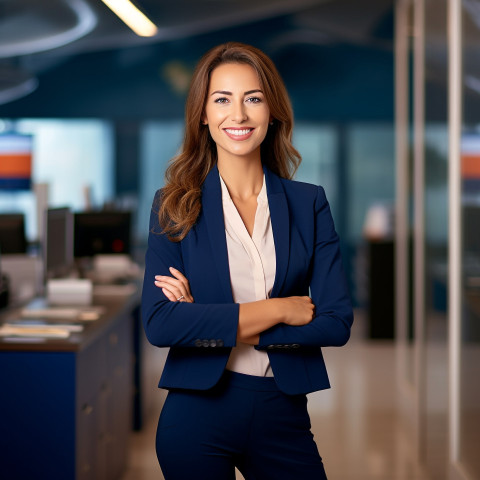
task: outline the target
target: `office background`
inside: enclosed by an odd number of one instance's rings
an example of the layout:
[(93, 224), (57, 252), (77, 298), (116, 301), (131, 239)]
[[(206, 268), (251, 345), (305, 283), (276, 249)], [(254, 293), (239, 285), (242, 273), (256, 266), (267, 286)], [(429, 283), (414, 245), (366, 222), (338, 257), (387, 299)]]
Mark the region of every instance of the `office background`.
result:
[[(466, 205), (477, 208), (480, 203), (479, 175), (477, 166), (465, 173), (460, 158), (480, 155), (480, 3), (474, 0), (180, 1), (174, 4), (150, 0), (137, 2), (160, 28), (157, 38), (142, 39), (134, 34), (98, 0), (3, 2), (0, 9), (0, 70), (4, 87), (0, 92), (0, 130), (33, 134), (33, 182), (48, 183), (50, 205), (84, 209), (86, 188), (94, 207), (107, 205), (134, 210), (134, 258), (141, 263), (152, 194), (162, 183), (165, 166), (182, 143), (184, 96), (196, 61), (208, 48), (231, 39), (254, 44), (271, 56), (283, 77), (292, 100), (296, 122), (294, 143), (304, 158), (296, 179), (325, 185), (341, 242), (354, 303), (361, 314), (374, 308), (375, 292), (391, 276), (391, 333), (380, 332), (397, 354), (396, 371), (400, 414), (410, 429), (420, 463), (431, 478), (480, 478), (477, 456), (480, 394), (472, 380), (478, 374), (478, 284), (480, 274), (475, 212), (469, 222), (460, 223)], [(29, 241), (37, 239), (34, 199), (31, 193), (0, 192), (0, 211), (18, 210), (26, 214)], [(383, 243), (389, 248), (379, 283), (371, 286), (373, 247)], [(58, 48), (48, 48), (34, 36), (51, 37), (50, 47), (63, 32), (83, 28), (83, 36)], [(366, 226), (369, 213), (386, 212), (390, 223), (374, 235)], [(455, 65), (461, 77), (457, 84), (448, 69)], [(461, 22), (453, 25), (454, 11), (460, 11)], [(452, 278), (456, 279), (457, 297), (452, 297)], [(371, 327), (364, 337), (376, 337)], [(457, 219), (457, 229), (448, 224)]]
[[(172, 35), (175, 39), (135, 46), (126, 38), (121, 48), (103, 47), (94, 47), (93, 39), (79, 54), (62, 53), (62, 49), (4, 60), (9, 64), (27, 71), (32, 63), (39, 70), (32, 75), (39, 84), (34, 92), (0, 106), (0, 117), (7, 122), (3, 127), (30, 133), (36, 132), (34, 175), (35, 181), (47, 181), (53, 175), (63, 175), (58, 170), (58, 161), (72, 169), (81, 164), (82, 176), (64, 170), (69, 179), (52, 181), (52, 201), (61, 205), (73, 191), (79, 205), (83, 185), (90, 185), (97, 205), (112, 199), (138, 202), (137, 234), (140, 242), (144, 236), (152, 194), (162, 182), (166, 162), (175, 154), (182, 140), (184, 102), (190, 74), (197, 60), (207, 49), (221, 42), (235, 40), (251, 43), (263, 49), (273, 58), (285, 81), (293, 103), (296, 123), (295, 144), (303, 155), (304, 161), (297, 178), (324, 184), (327, 189), (339, 232), (344, 240), (345, 255), (350, 264), (361, 236), (365, 212), (374, 201), (394, 202), (393, 100), (393, 7), (391, 2), (372, 2), (361, 7), (350, 1), (349, 27), (342, 18), (343, 3), (317, 3), (271, 2), (270, 8), (256, 20), (254, 3), (240, 8), (252, 10), (248, 21), (234, 20), (239, 4), (233, 4), (233, 11), (220, 12), (217, 20), (207, 5), (201, 15), (212, 23), (211, 28), (188, 28), (189, 19), (182, 16), (183, 10), (170, 12), (150, 1), (144, 8), (156, 13), (161, 24), (187, 23), (186, 32)], [(102, 171), (83, 168), (85, 158)], [(82, 150), (67, 148), (72, 142), (82, 143)], [(32, 119), (29, 123), (18, 119)]]

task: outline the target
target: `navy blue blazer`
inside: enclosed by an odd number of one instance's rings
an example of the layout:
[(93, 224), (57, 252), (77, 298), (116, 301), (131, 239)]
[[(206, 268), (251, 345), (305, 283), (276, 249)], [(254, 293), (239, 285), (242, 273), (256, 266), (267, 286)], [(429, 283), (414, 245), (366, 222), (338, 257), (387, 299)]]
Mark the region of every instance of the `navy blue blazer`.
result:
[[(151, 215), (142, 299), (142, 318), (147, 338), (153, 345), (170, 348), (159, 386), (163, 388), (208, 389), (216, 384), (224, 371), (231, 349), (236, 345), (239, 305), (234, 302), (231, 288), (219, 173), (216, 165), (208, 175), (202, 187), (202, 209), (196, 223), (181, 242), (171, 242), (161, 231), (158, 220), (160, 190), (155, 195)], [(276, 256), (276, 273), (271, 297), (303, 296), (310, 295), (315, 305), (315, 318), (306, 326), (291, 326), (281, 323), (261, 333), (258, 349), (267, 351), (276, 382), (280, 390), (288, 394), (306, 393), (330, 387), (321, 347), (344, 345), (349, 338), (353, 317), (350, 299), (340, 257), (339, 242), (323, 188), (309, 184), (282, 179), (264, 167)], [(195, 303), (170, 302), (154, 283), (154, 275), (170, 275), (169, 266), (178, 269), (188, 278)]]

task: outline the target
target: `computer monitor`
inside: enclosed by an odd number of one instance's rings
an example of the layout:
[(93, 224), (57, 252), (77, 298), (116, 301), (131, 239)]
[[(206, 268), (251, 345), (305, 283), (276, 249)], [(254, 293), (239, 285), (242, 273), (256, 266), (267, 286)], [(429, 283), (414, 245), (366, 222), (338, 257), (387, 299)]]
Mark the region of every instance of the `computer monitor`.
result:
[(125, 211), (106, 211), (79, 212), (74, 215), (74, 258), (89, 257), (99, 254), (131, 254), (131, 212)]
[(5, 213), (0, 215), (0, 252), (3, 254), (24, 254), (27, 250), (27, 242), (25, 232), (25, 218), (24, 214), (18, 213)]
[(7, 190), (11, 191), (22, 190), (29, 190), (31, 186), (33, 136), (29, 135), (17, 133), (4, 133), (0, 135), (0, 190)]
[(48, 208), (45, 213), (45, 219), (43, 235), (43, 246), (45, 270), (45, 279), (60, 278), (68, 275), (73, 265), (73, 214), (69, 208)]

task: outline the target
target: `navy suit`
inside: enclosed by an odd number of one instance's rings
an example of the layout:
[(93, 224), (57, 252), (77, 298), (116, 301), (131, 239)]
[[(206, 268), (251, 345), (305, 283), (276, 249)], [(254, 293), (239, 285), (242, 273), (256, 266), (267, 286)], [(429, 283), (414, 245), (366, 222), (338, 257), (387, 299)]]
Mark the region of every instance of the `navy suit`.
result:
[[(142, 302), (142, 317), (148, 341), (159, 347), (171, 347), (160, 382), (162, 388), (173, 389), (208, 390), (217, 384), (222, 376), (232, 347), (236, 345), (239, 305), (234, 303), (231, 289), (220, 182), (218, 170), (215, 166), (208, 175), (202, 187), (202, 210), (195, 225), (181, 242), (171, 242), (161, 231), (157, 216), (161, 192), (157, 192), (152, 207)], [(330, 387), (320, 347), (345, 345), (349, 337), (353, 316), (346, 282), (342, 267), (338, 239), (323, 188), (309, 184), (282, 179), (264, 167), (276, 254), (276, 274), (271, 297), (301, 296), (310, 294), (316, 308), (314, 320), (306, 326), (277, 325), (260, 334), (260, 343), (255, 348), (267, 351), (277, 386), (283, 392), (290, 395), (306, 393)], [(170, 275), (169, 266), (178, 269), (188, 278), (195, 303), (170, 302), (154, 283), (154, 275)]]

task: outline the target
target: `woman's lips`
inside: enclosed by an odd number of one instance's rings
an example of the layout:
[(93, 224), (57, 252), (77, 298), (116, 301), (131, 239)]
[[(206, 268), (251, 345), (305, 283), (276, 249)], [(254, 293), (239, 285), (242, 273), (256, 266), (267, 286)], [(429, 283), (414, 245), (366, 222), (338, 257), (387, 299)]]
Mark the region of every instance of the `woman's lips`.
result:
[(254, 128), (246, 128), (240, 129), (226, 128), (228, 129), (224, 129), (224, 130), (228, 137), (234, 140), (240, 141), (249, 138), (252, 134), (254, 130)]

